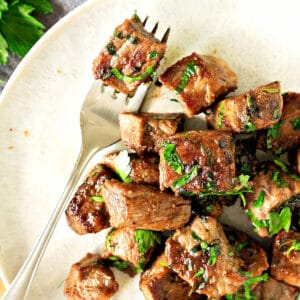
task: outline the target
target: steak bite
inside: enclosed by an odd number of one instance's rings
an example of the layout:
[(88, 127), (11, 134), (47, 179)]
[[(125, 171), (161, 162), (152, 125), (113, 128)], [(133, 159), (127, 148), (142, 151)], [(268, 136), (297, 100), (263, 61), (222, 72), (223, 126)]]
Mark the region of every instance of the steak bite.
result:
[(172, 230), (182, 226), (189, 221), (191, 214), (191, 208), (189, 201), (177, 196), (159, 191), (150, 186), (133, 183), (121, 183), (115, 180), (106, 180), (102, 190), (102, 195), (107, 206), (110, 217), (110, 222), (112, 226), (118, 228), (127, 227), (158, 231), (167, 230)]
[(142, 273), (140, 281), (140, 288), (143, 293), (146, 300), (185, 300), (189, 299), (192, 300), (205, 299), (204, 296), (194, 293), (192, 293), (192, 287), (185, 281), (178, 277), (178, 275), (169, 268), (166, 264), (167, 259), (163, 253), (156, 259), (149, 269)]
[(213, 217), (201, 217), (203, 218), (196, 217), (190, 225), (176, 230), (175, 234), (170, 238), (166, 242), (165, 254), (167, 258), (167, 263), (171, 269), (177, 273), (180, 277), (191, 285), (196, 293), (207, 295), (210, 298), (217, 298), (227, 294), (233, 294), (246, 280), (239, 272), (242, 261), (238, 257), (230, 255), (232, 248), (228, 242), (221, 225)]
[(299, 147), (300, 143), (300, 93), (289, 92), (283, 96), (284, 104), (281, 119), (264, 133), (260, 135), (258, 146), (264, 150), (279, 151), (286, 151), (295, 148)]
[(139, 154), (143, 154), (145, 152), (159, 152), (162, 141), (179, 131), (183, 130), (184, 117), (183, 114), (177, 113), (169, 113), (165, 114), (157, 113), (121, 113), (119, 116), (119, 122), (122, 142), (127, 146), (135, 151)]
[(111, 270), (107, 267), (103, 265), (101, 260), (99, 256), (88, 253), (87, 255), (78, 262), (72, 265), (70, 272), (67, 279), (65, 283), (64, 294), (68, 299), (73, 300), (84, 300), (88, 299), (107, 300), (111, 298), (117, 291), (119, 287)]
[(230, 97), (221, 101), (213, 108), (211, 113), (207, 117), (207, 121), (214, 129), (228, 130), (239, 133), (242, 132), (252, 132), (256, 130), (266, 129), (278, 122), (281, 116), (283, 105), (283, 100), (281, 95), (280, 84), (279, 82), (274, 82), (267, 84), (248, 91), (240, 95)]
[(104, 165), (111, 169), (119, 175), (123, 182), (133, 182), (137, 183), (155, 185), (159, 186), (159, 158), (157, 155), (153, 154), (139, 157), (135, 154), (129, 154), (126, 150), (120, 151), (122, 152), (108, 154), (103, 157), (101, 161)]
[[(105, 247), (101, 255), (102, 258), (111, 260), (114, 266), (118, 268), (119, 264), (114, 262), (119, 259), (125, 262), (128, 262), (131, 267), (138, 271), (142, 271), (144, 266), (149, 260), (153, 252), (156, 247), (161, 241), (161, 235), (159, 232), (155, 232), (146, 230), (130, 228), (122, 228), (118, 229), (113, 229), (108, 235), (106, 239)], [(120, 266), (127, 266), (124, 264)]]
[(261, 275), (269, 267), (267, 255), (265, 251), (258, 243), (254, 241), (248, 236), (244, 233), (224, 224), (223, 229), (228, 240), (230, 244), (233, 248), (233, 252), (229, 255), (234, 255), (240, 258), (243, 262), (241, 266), (241, 270), (247, 273), (251, 273), (251, 277), (256, 277)]
[(130, 19), (126, 19), (121, 25), (117, 26), (110, 40), (95, 59), (93, 63), (93, 71), (95, 79), (101, 79), (105, 84), (110, 86), (116, 90), (125, 94), (133, 94), (139, 85), (146, 80), (149, 76), (154, 74), (165, 52), (166, 46), (165, 42), (161, 42), (155, 38), (153, 34), (146, 31), (137, 15), (135, 15)]
[[(247, 214), (255, 228), (259, 236), (266, 237), (271, 236), (277, 233), (282, 229), (288, 230), (291, 223), (291, 210), (295, 209), (298, 203), (293, 203), (294, 196), (299, 195), (300, 193), (300, 182), (291, 178), (290, 175), (284, 172), (279, 168), (274, 165), (269, 164), (266, 169), (262, 170), (252, 179), (253, 183), (253, 193), (246, 193), (245, 196), (247, 200), (246, 214)], [(278, 159), (277, 161), (281, 163)]]
[(300, 288), (300, 233), (290, 230), (289, 232), (281, 231), (275, 238), (273, 245), (273, 253), (271, 267), (271, 275), (276, 279), (284, 282), (287, 284)]
[(80, 185), (65, 211), (67, 222), (71, 229), (80, 235), (90, 233), (95, 233), (110, 226), (109, 219), (109, 215), (103, 199), (100, 194), (102, 186), (105, 180), (113, 177), (113, 173), (102, 165), (98, 164), (91, 170), (84, 183)]
[(160, 163), (159, 167), (160, 173), (160, 189), (163, 190), (170, 187), (176, 194), (185, 193), (190, 193), (225, 192), (230, 190), (234, 187), (235, 183), (234, 179), (235, 175), (235, 164), (234, 157), (235, 147), (232, 141), (232, 136), (230, 132), (226, 132), (213, 130), (202, 130), (200, 131), (190, 131), (174, 135), (170, 137), (164, 142), (160, 151)]
[(202, 111), (213, 103), (218, 97), (223, 96), (236, 89), (237, 87), (237, 79), (235, 73), (232, 72), (224, 61), (218, 58), (212, 56), (200, 55), (194, 52), (190, 55), (183, 58), (167, 69), (158, 79), (167, 87), (177, 93), (185, 114), (190, 117)]
[(276, 280), (276, 279), (270, 276), (267, 281), (263, 281), (258, 284), (253, 291), (253, 295), (258, 299), (269, 300), (295, 300), (298, 298), (296, 298), (298, 294), (298, 290), (297, 288), (284, 283), (284, 282)]

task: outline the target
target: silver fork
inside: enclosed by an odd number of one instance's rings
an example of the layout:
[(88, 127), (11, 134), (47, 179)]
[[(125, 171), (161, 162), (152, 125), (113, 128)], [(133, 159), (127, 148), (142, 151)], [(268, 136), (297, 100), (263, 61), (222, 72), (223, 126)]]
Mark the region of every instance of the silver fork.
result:
[[(151, 82), (141, 84), (132, 98), (129, 98), (121, 94), (110, 94), (107, 92), (108, 88), (98, 81), (94, 81), (87, 95), (80, 112), (80, 122), (82, 137), (82, 144), (80, 153), (64, 191), (46, 226), (26, 260), (4, 295), (2, 300), (18, 300), (25, 299), (30, 289), (31, 284), (40, 262), (61, 215), (67, 206), (89, 161), (101, 150), (117, 143), (120, 139), (120, 135), (118, 123), (118, 116), (120, 112), (137, 112), (140, 108)], [(168, 39), (170, 28), (168, 28), (163, 35), (161, 42), (166, 43)], [(158, 21), (154, 26), (151, 32), (154, 36), (158, 27)], [(145, 26), (148, 19), (147, 16), (142, 25)]]

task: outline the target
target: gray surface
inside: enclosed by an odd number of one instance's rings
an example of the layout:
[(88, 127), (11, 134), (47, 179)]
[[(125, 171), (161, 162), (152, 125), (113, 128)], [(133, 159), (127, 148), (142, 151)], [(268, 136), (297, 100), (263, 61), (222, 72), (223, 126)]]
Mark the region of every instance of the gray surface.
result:
[[(50, 0), (53, 6), (53, 13), (46, 15), (35, 15), (37, 19), (38, 19), (46, 26), (46, 30), (52, 26), (69, 12), (81, 4), (88, 0)], [(0, 64), (0, 79), (4, 81), (4, 83), (0, 84), (0, 93), (1, 93), (7, 81), (21, 60), (17, 55), (10, 54), (8, 63), (4, 66)]]

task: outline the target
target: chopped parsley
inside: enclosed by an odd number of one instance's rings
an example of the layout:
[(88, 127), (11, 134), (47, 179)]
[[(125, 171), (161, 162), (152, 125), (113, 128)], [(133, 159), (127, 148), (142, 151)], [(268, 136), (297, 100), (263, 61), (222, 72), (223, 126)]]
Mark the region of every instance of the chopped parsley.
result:
[(176, 173), (181, 175), (183, 171), (184, 167), (175, 148), (176, 148), (175, 144), (167, 143), (166, 142), (162, 144), (165, 148), (164, 152), (163, 153), (164, 158), (167, 163), (171, 168)]
[(192, 181), (198, 174), (198, 167), (196, 166), (194, 166), (191, 170), (180, 178), (175, 181), (172, 185), (173, 188), (179, 188)]
[(282, 124), (282, 121), (280, 121), (267, 130), (267, 138), (266, 142), (267, 144), (267, 149), (271, 149), (272, 147), (272, 140), (278, 138), (280, 135), (279, 129)]
[(106, 46), (106, 47), (109, 54), (112, 55), (116, 55), (116, 51), (114, 45), (110, 43)]
[(149, 54), (149, 58), (152, 59), (156, 58), (156, 57), (160, 54), (155, 51), (151, 51)]
[(116, 78), (125, 82), (126, 83), (131, 83), (142, 80), (148, 76), (151, 75), (155, 75), (154, 65), (151, 65), (146, 68), (145, 72), (144, 72), (137, 76), (132, 77), (124, 75), (116, 68), (112, 68), (110, 71)]
[(225, 104), (223, 101), (220, 105), (219, 109), (219, 113), (217, 123), (217, 129), (220, 129), (222, 125), (222, 121), (224, 112)]
[(131, 170), (130, 161), (130, 157), (127, 151), (125, 150), (121, 150), (115, 160), (115, 171), (119, 176), (123, 182), (128, 183), (129, 183), (132, 181), (130, 177), (129, 177)]
[(278, 88), (265, 88), (261, 90), (263, 91), (261, 92), (272, 93), (270, 94), (275, 93), (279, 93), (279, 92)]
[(194, 275), (194, 278), (200, 277), (204, 277), (203, 276), (205, 272), (204, 268), (200, 268)]
[(208, 260), (208, 264), (212, 265), (212, 266), (216, 264), (217, 260), (217, 256), (220, 255), (220, 245), (218, 244), (212, 244), (214, 245), (209, 245), (209, 254), (210, 256)]
[(117, 268), (117, 269), (121, 271), (128, 268), (131, 265), (130, 262), (126, 261), (123, 261), (118, 258), (114, 256), (111, 256), (108, 258), (111, 262), (112, 266)]
[(281, 168), (282, 171), (286, 174), (292, 179), (298, 182), (300, 181), (300, 177), (298, 175), (294, 173), (290, 173), (287, 167), (284, 162), (276, 158), (274, 160), (275, 165), (276, 165)]
[(101, 196), (90, 196), (90, 200), (97, 202), (101, 202), (99, 203), (105, 202), (104, 198)]
[(244, 123), (243, 127), (243, 131), (249, 133), (249, 132), (253, 132), (257, 129), (256, 128), (255, 124), (248, 120)]
[(156, 232), (148, 230), (138, 229), (137, 229), (134, 236), (134, 241), (138, 243), (138, 247), (139, 251), (142, 255), (145, 255), (150, 248), (155, 246), (156, 244), (160, 244), (161, 242), (161, 236), (160, 232)]
[(255, 200), (252, 204), (252, 206), (256, 208), (260, 208), (263, 204), (264, 200), (265, 192), (264, 190), (261, 190), (258, 196), (257, 200)]
[(294, 130), (300, 130), (300, 117), (299, 117), (294, 120), (290, 121), (291, 124)]
[(271, 181), (275, 183), (278, 188), (285, 188), (287, 186), (287, 182), (281, 177), (279, 172), (277, 171), (273, 171)]
[(190, 61), (192, 62), (188, 63), (185, 69), (181, 78), (181, 80), (176, 90), (177, 93), (181, 93), (184, 89), (186, 86), (188, 82), (190, 77), (196, 74), (197, 70), (198, 70), (198, 66), (196, 65), (194, 61)]
[(275, 120), (280, 118), (280, 113), (279, 109), (275, 109), (273, 113), (273, 114), (272, 118), (275, 119)]
[(296, 241), (298, 240), (293, 239), (292, 241), (292, 245), (288, 248), (286, 252), (286, 256), (289, 256), (292, 251), (300, 251), (300, 242)]
[(180, 102), (176, 99), (174, 98), (171, 98), (170, 101), (173, 102)]

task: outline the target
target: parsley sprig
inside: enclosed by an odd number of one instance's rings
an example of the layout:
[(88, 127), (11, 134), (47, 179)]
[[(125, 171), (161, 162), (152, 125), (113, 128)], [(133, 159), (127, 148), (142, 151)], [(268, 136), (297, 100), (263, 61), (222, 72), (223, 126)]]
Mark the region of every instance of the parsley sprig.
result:
[(34, 17), (33, 18), (32, 13), (46, 14), (52, 12), (53, 8), (49, 0), (14, 0), (10, 1), (0, 0), (0, 63), (4, 65), (8, 62), (8, 53), (9, 51), (20, 57), (24, 57), (26, 54), (35, 43), (44, 33), (45, 26)]

